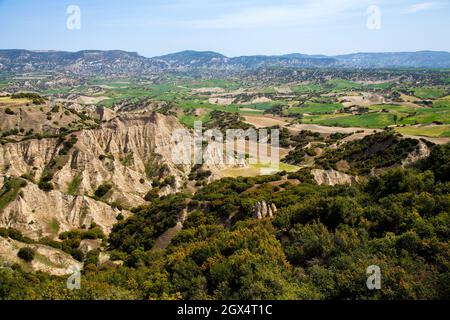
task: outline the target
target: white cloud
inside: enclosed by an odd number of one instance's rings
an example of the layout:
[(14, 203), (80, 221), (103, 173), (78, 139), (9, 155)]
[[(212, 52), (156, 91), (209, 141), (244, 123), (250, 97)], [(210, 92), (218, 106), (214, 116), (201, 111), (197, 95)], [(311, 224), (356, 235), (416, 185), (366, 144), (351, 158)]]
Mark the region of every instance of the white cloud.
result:
[(335, 18), (343, 18), (345, 14), (357, 11), (364, 14), (370, 0), (307, 0), (302, 3), (304, 4), (286, 5), (256, 6), (243, 9), (230, 13), (223, 14), (211, 19), (203, 19), (191, 21), (186, 21), (187, 26), (196, 28), (231, 29), (260, 28), (265, 27), (285, 27), (309, 25), (327, 22), (329, 20)]
[(419, 3), (412, 5), (408, 8), (406, 12), (409, 13), (414, 13), (431, 9), (435, 7), (437, 3), (433, 2), (422, 2), (424, 3)]

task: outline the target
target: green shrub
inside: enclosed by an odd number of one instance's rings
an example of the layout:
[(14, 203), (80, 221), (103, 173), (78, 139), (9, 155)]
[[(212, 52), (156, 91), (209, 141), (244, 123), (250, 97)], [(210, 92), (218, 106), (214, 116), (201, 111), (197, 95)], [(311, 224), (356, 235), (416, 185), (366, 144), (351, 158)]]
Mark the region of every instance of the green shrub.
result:
[(46, 103), (45, 102), (45, 99), (41, 96), (39, 94), (33, 93), (16, 93), (11, 96), (12, 99), (27, 99), (32, 100), (33, 104), (37, 105)]
[(18, 252), (17, 256), (26, 262), (30, 263), (31, 262), (32, 262), (35, 256), (35, 250), (31, 249), (33, 248), (26, 247), (22, 247)]
[(5, 113), (8, 115), (14, 115), (15, 114), (9, 107), (5, 109)]
[(101, 185), (96, 189), (95, 193), (94, 193), (97, 198), (101, 198), (105, 196), (112, 188), (113, 187), (112, 184), (106, 183)]

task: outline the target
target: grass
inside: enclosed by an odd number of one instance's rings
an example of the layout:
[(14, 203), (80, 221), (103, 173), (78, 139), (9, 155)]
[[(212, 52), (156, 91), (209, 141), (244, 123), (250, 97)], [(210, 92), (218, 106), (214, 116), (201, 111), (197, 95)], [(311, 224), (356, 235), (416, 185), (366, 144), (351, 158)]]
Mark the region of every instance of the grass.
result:
[(204, 124), (206, 124), (210, 119), (210, 115), (208, 112), (206, 115), (202, 116), (198, 116), (186, 114), (183, 115), (179, 118), (180, 122), (189, 128), (194, 128), (194, 122), (196, 121), (200, 121)]
[(265, 111), (270, 109), (276, 106), (283, 105), (287, 104), (286, 103), (282, 101), (271, 101), (273, 102), (253, 103), (255, 104), (242, 105), (239, 107), (244, 108), (248, 108), (252, 109)]
[(3, 105), (14, 106), (29, 103), (31, 103), (31, 100), (24, 98), (17, 99), (13, 99), (10, 97), (0, 97), (0, 106)]
[(69, 184), (67, 193), (70, 195), (76, 195), (77, 192), (82, 181), (82, 179), (80, 175), (78, 175), (73, 178), (73, 179)]
[(191, 83), (186, 85), (187, 87), (194, 88), (212, 88), (217, 87), (230, 90), (236, 90), (240, 88), (240, 83), (233, 81), (221, 79), (210, 79), (212, 80), (207, 80), (196, 82)]
[(302, 122), (306, 124), (311, 123), (323, 125), (327, 126), (350, 127), (379, 128), (383, 128), (395, 124), (395, 118), (393, 114), (387, 113), (368, 113), (360, 115), (347, 115), (341, 114), (333, 116), (325, 117), (320, 116), (314, 117), (305, 117)]
[(450, 125), (441, 125), (437, 126), (409, 126), (396, 128), (395, 130), (402, 134), (407, 135), (419, 136), (436, 137), (450, 137)]
[(183, 98), (187, 98), (190, 89), (171, 84), (151, 85), (127, 86), (112, 83), (108, 83), (107, 86), (112, 88), (107, 88), (105, 92), (99, 93), (99, 95), (109, 97), (110, 99), (99, 102), (98, 105), (108, 107), (125, 100), (129, 100), (132, 102), (136, 102), (143, 99), (147, 99), (157, 101), (170, 101), (174, 102), (182, 100)]
[(324, 103), (308, 102), (303, 105), (304, 106), (298, 107), (292, 107), (287, 110), (287, 114), (303, 114), (307, 113), (311, 114), (330, 113), (343, 109), (343, 105), (338, 103)]
[(49, 222), (48, 226), (51, 233), (55, 235), (55, 236), (58, 235), (60, 227), (59, 222), (54, 218)]
[(326, 86), (332, 91), (344, 91), (356, 89), (362, 89), (362, 85), (355, 82), (350, 81), (341, 79), (331, 79), (326, 82)]
[(409, 105), (391, 104), (378, 104), (380, 105), (376, 105), (368, 106), (369, 110), (376, 111), (388, 110), (390, 112), (411, 113), (415, 113), (418, 109), (422, 109), (420, 107), (416, 106)]
[(450, 109), (444, 108), (425, 108), (418, 111), (413, 115), (406, 118), (399, 120), (399, 124), (413, 125), (418, 124), (430, 124), (435, 123), (450, 124)]
[(128, 153), (121, 162), (123, 166), (128, 166), (132, 164), (133, 162), (133, 153)]
[(8, 205), (16, 199), (19, 193), (20, 189), (26, 185), (26, 181), (22, 179), (18, 178), (14, 178), (13, 177), (9, 178), (6, 178), (5, 182), (1, 190), (0, 191), (0, 212), (4, 210)]
[[(249, 167), (241, 168), (230, 168), (222, 170), (222, 174), (226, 177), (231, 177), (235, 178), (240, 177), (251, 177), (258, 176), (262, 174), (262, 170), (266, 169), (269, 170), (271, 169), (270, 165), (258, 164), (249, 165)], [(280, 162), (279, 165), (279, 171), (294, 172), (299, 171), (300, 167)]]
[(440, 99), (433, 101), (433, 107), (436, 108), (449, 108), (450, 110), (450, 96), (447, 96)]
[(384, 83), (370, 84), (364, 85), (364, 88), (369, 89), (389, 89), (395, 86), (395, 84), (390, 82), (388, 82)]
[(318, 84), (306, 84), (308, 85), (304, 85), (294, 86), (290, 87), (291, 91), (296, 94), (302, 94), (318, 92), (322, 90), (322, 87)]
[(415, 96), (422, 99), (436, 99), (445, 96), (449, 92), (448, 88), (434, 87), (423, 87), (419, 88), (413, 88), (412, 90)]

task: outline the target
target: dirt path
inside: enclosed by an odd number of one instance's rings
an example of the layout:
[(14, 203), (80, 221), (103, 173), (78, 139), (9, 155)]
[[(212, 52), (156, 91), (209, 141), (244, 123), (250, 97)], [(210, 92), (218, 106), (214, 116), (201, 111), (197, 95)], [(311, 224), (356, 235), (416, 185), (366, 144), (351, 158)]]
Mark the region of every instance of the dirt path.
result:
[(162, 235), (157, 238), (153, 247), (152, 250), (163, 250), (167, 248), (171, 242), (174, 237), (181, 231), (183, 227), (183, 223), (184, 223), (188, 215), (187, 211), (188, 210), (184, 209), (179, 218), (179, 220), (175, 226), (165, 231)]
[(167, 248), (172, 240), (180, 230), (181, 231), (183, 227), (183, 225), (181, 222), (177, 222), (176, 226), (169, 229), (165, 232), (159, 237), (157, 239), (152, 249), (153, 250), (163, 250)]
[(245, 117), (245, 122), (249, 124), (253, 125), (257, 128), (269, 127), (278, 125), (286, 128), (292, 131), (297, 132), (304, 130), (308, 130), (313, 132), (317, 132), (322, 134), (343, 133), (352, 133), (358, 131), (362, 131), (366, 134), (370, 134), (377, 130), (372, 129), (357, 127), (339, 127), (325, 126), (313, 124), (290, 124), (288, 120), (280, 117), (276, 117), (263, 115), (250, 115)]
[(346, 134), (353, 133), (359, 131), (363, 134), (368, 135), (380, 130), (378, 130), (358, 127), (339, 127), (325, 126), (313, 124), (295, 124), (291, 126), (287, 129), (299, 131), (304, 130), (308, 130), (313, 132), (317, 132), (323, 134), (341, 133)]
[(280, 126), (286, 127), (290, 123), (281, 118), (271, 117), (273, 116), (246, 115), (245, 117), (244, 115), (245, 122), (254, 126), (257, 128), (262, 128), (275, 126), (279, 125)]

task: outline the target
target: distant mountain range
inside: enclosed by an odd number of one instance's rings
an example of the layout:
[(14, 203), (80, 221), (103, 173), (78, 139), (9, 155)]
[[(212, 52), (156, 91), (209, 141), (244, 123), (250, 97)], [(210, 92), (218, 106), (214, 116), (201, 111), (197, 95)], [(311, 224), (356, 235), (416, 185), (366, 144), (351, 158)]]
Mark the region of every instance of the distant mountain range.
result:
[(268, 56), (260, 55), (235, 57), (231, 58), (215, 52), (185, 51), (152, 58), (147, 58), (135, 53), (116, 50), (110, 51), (91, 50), (75, 52), (51, 51), (5, 50), (0, 50), (0, 72), (13, 73), (40, 72), (68, 72), (81, 75), (103, 75), (126, 74), (134, 75), (158, 73), (169, 71), (211, 70), (218, 71), (244, 71), (266, 67), (321, 68), (450, 68), (450, 52), (429, 51), (384, 53), (359, 53), (335, 56), (315, 55), (308, 55), (296, 53), (276, 56)]

